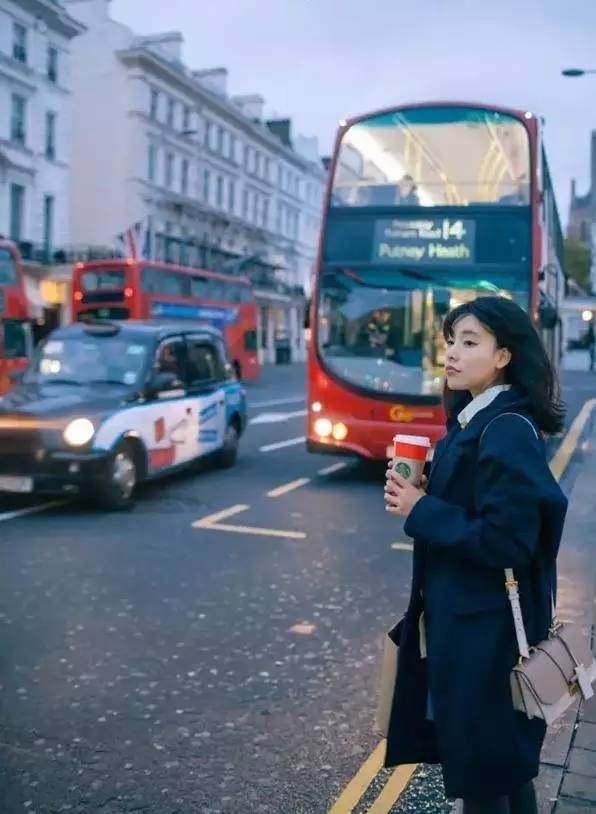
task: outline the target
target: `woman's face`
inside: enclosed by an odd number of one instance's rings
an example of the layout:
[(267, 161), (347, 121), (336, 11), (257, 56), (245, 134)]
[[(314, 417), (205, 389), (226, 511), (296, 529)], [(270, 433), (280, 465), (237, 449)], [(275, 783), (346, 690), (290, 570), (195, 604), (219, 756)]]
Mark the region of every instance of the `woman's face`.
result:
[(511, 358), (510, 350), (503, 348), (498, 348), (495, 336), (473, 315), (465, 315), (456, 321), (453, 327), (453, 335), (448, 339), (445, 366), (447, 383), (449, 388), (457, 391), (468, 390), (474, 397), (491, 386), (503, 382), (505, 369)]

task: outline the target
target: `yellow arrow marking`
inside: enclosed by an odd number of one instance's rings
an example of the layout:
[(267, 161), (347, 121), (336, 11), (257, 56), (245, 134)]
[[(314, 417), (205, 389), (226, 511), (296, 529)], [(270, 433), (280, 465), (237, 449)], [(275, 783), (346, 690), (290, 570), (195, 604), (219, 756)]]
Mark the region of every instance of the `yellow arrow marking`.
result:
[(207, 529), (221, 531), (258, 536), (295, 539), (306, 539), (306, 534), (302, 532), (263, 528), (248, 526), (233, 525), (221, 523), (220, 521), (228, 518), (250, 509), (250, 506), (245, 504), (238, 504), (219, 512), (212, 514), (192, 523), (193, 528)]

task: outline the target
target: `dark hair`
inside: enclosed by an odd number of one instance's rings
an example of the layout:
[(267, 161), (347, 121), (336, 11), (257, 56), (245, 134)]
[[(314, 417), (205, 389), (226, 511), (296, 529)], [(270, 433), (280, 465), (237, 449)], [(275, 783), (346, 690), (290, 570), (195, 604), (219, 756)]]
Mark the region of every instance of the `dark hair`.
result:
[[(444, 320), (443, 333), (446, 340), (452, 337), (454, 324), (461, 318), (467, 315), (473, 316), (496, 337), (497, 347), (509, 349), (512, 359), (504, 370), (505, 381), (529, 399), (528, 411), (542, 432), (553, 434), (562, 430), (565, 413), (564, 405), (561, 399), (558, 379), (539, 335), (526, 311), (507, 298), (496, 296), (483, 296), (459, 306), (449, 312)], [(457, 414), (472, 397), (468, 392), (452, 391), (445, 384), (444, 403), (449, 424)]]

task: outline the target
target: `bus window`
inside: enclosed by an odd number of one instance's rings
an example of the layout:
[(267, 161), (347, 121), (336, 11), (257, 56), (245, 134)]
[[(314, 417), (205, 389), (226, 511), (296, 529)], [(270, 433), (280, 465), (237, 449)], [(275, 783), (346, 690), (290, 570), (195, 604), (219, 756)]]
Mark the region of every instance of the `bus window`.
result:
[(214, 279), (210, 279), (208, 286), (208, 299), (214, 300), (221, 301), (225, 299), (225, 293), (223, 284), (221, 281)]
[(3, 358), (10, 359), (22, 358), (28, 356), (27, 325), (25, 322), (14, 320), (3, 320)]
[(257, 334), (256, 330), (247, 330), (244, 334), (244, 350), (250, 352), (256, 352), (258, 348), (257, 347)]
[(87, 271), (82, 274), (81, 279), (81, 287), (83, 291), (88, 292), (96, 291), (106, 289), (122, 289), (125, 285), (125, 271), (122, 269), (99, 269), (96, 271)]
[(177, 296), (187, 296), (190, 292), (189, 276), (172, 270), (157, 268), (143, 268), (141, 276), (142, 286), (143, 290), (148, 293), (161, 294), (165, 294)]
[(17, 283), (17, 277), (16, 262), (14, 256), (5, 248), (0, 248), (0, 284), (5, 285), (13, 285)]
[(190, 290), (191, 296), (199, 298), (208, 298), (208, 279), (204, 277), (196, 276), (192, 276), (190, 282)]

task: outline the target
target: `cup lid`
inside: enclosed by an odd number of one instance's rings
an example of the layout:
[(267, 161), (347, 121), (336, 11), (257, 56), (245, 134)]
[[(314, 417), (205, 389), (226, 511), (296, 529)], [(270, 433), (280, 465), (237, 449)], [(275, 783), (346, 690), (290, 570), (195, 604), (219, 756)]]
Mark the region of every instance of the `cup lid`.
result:
[(395, 442), (414, 445), (424, 447), (430, 448), (431, 444), (430, 439), (425, 436), (419, 436), (402, 434), (398, 434), (394, 436), (393, 441)]

